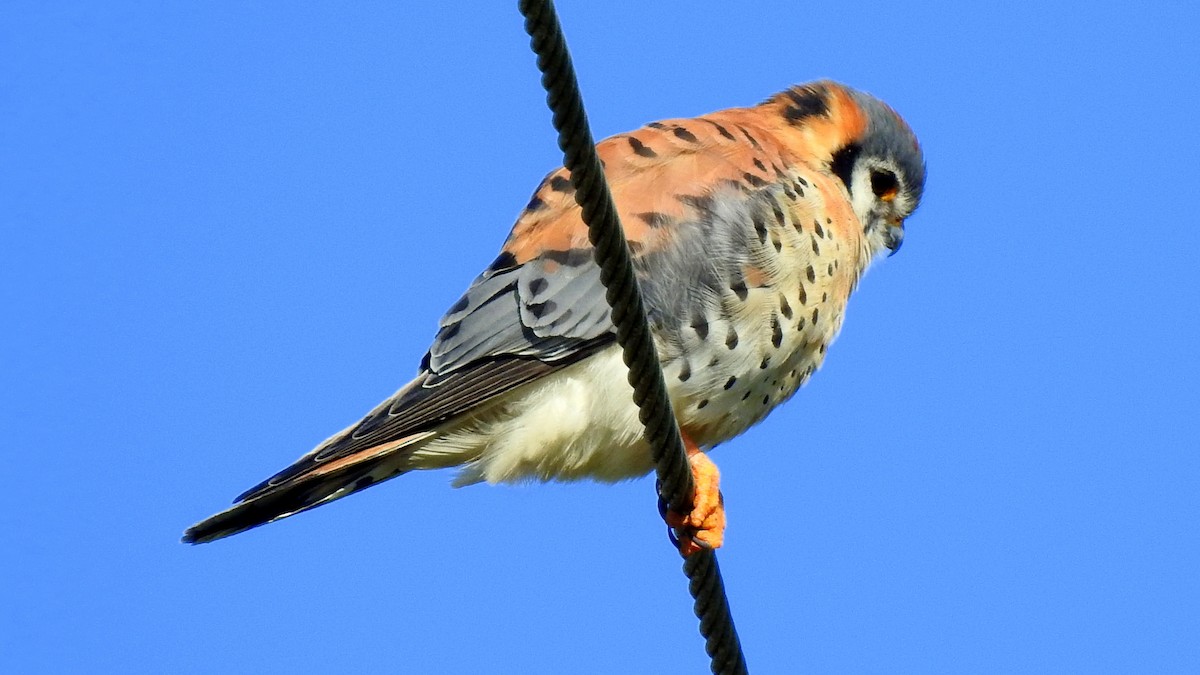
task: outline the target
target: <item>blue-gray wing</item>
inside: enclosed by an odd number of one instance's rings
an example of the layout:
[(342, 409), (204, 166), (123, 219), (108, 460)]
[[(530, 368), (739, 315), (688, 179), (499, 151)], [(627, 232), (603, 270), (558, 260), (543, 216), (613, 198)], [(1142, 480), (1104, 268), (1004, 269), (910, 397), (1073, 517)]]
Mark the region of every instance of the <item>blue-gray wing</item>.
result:
[(613, 332), (609, 308), (590, 249), (578, 248), (544, 255), (521, 265), (489, 270), (476, 279), (464, 295), (441, 320), (440, 329), (423, 364), (436, 382), (482, 361), (510, 358), (530, 358), (549, 363), (572, 359), (581, 349), (600, 340), (609, 341)]

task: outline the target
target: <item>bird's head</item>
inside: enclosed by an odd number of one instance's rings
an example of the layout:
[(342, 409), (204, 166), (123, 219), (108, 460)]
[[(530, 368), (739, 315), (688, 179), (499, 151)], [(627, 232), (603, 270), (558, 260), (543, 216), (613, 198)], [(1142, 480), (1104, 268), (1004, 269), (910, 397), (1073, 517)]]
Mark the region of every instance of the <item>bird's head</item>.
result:
[(787, 122), (803, 134), (813, 156), (825, 164), (822, 168), (836, 176), (844, 186), (854, 211), (862, 226), (871, 257), (886, 250), (895, 254), (904, 238), (904, 222), (918, 207), (923, 193), (926, 173), (923, 153), (913, 131), (893, 109), (875, 97), (834, 82), (822, 81), (794, 87), (767, 101), (777, 104)]

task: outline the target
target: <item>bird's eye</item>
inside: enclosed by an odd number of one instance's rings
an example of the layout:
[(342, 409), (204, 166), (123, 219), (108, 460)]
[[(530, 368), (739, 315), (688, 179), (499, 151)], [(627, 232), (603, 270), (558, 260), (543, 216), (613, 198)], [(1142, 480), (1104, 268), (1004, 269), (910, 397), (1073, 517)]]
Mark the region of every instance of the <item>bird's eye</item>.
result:
[(895, 199), (898, 194), (899, 186), (896, 175), (890, 171), (884, 170), (872, 170), (870, 176), (871, 186), (874, 194), (877, 198), (883, 201), (891, 201)]

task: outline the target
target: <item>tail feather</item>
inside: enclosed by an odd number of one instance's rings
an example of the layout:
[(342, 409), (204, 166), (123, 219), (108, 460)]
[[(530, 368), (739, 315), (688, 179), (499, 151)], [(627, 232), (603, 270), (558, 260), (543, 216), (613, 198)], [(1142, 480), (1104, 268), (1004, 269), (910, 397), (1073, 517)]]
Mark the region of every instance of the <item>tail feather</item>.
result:
[[(240, 498), (235, 505), (196, 524), (186, 530), (182, 538), (183, 543), (196, 544), (211, 542), (315, 508), (403, 474), (406, 470), (401, 457), (397, 457), (398, 444), (394, 442), (359, 452), (331, 463), (313, 466), (309, 471), (292, 477), (284, 482), (255, 490)], [(405, 446), (428, 435), (419, 435), (406, 440)]]

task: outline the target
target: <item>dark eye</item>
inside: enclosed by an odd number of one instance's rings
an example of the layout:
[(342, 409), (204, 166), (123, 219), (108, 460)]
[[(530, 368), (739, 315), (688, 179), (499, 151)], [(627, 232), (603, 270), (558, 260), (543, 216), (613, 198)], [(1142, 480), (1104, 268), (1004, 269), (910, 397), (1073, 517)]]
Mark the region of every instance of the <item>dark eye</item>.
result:
[(884, 170), (872, 170), (870, 176), (871, 185), (874, 195), (882, 201), (891, 201), (895, 199), (899, 190), (899, 185), (896, 175), (890, 171)]

